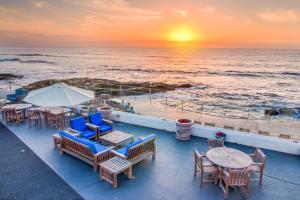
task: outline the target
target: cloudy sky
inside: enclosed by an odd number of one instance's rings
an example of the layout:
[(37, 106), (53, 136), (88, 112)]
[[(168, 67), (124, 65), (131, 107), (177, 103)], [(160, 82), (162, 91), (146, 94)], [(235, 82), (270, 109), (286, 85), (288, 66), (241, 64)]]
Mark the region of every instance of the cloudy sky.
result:
[(0, 0), (0, 45), (5, 46), (138, 46), (149, 47), (166, 46), (174, 42), (170, 35), (179, 31), (188, 33), (191, 37), (189, 42), (201, 47), (247, 47), (300, 48), (300, 0), (294, 0), (208, 0), (135, 0)]

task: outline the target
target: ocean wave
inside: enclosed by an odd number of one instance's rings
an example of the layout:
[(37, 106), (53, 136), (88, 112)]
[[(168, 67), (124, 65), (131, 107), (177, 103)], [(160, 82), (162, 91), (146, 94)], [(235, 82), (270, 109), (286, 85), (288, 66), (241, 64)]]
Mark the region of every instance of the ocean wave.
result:
[(40, 63), (51, 64), (55, 64), (55, 62), (48, 61), (42, 60), (22, 60), (18, 58), (2, 58), (4, 59), (0, 59), (0, 62), (12, 62), (27, 63)]
[(44, 54), (34, 53), (21, 53), (19, 54), (0, 54), (1, 55), (6, 56), (4, 55), (9, 56), (15, 56), (30, 57), (65, 57), (67, 56), (57, 55)]
[(283, 72), (280, 74), (285, 75), (296, 76), (300, 76), (300, 72)]

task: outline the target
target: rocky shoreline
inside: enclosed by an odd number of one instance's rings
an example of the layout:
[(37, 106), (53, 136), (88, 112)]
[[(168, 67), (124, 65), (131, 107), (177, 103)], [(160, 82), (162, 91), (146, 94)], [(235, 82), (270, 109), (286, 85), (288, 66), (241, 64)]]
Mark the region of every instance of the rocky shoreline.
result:
[(1, 73), (0, 76), (0, 80), (8, 80), (20, 78), (24, 78), (23, 77), (22, 75), (17, 75), (9, 73)]
[(24, 87), (30, 91), (31, 90), (40, 89), (38, 88), (46, 87), (59, 82), (63, 82), (67, 84), (85, 89), (92, 90), (98, 94), (103, 93), (107, 93), (113, 95), (120, 95), (120, 91), (122, 91), (123, 95), (130, 95), (145, 94), (149, 93), (149, 87), (152, 93), (163, 92), (174, 90), (180, 88), (189, 88), (193, 86), (190, 84), (175, 84), (157, 83), (141, 82), (143, 83), (131, 82), (122, 82), (104, 79), (88, 78), (73, 78), (69, 79), (52, 79), (44, 80), (32, 83)]

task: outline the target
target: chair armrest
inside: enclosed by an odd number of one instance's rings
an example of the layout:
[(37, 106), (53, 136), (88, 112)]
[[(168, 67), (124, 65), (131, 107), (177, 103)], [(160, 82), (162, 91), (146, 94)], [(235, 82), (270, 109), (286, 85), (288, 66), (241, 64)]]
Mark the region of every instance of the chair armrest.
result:
[(81, 132), (71, 128), (67, 129), (71, 132), (81, 134)]
[(109, 151), (116, 156), (126, 159), (127, 159), (127, 156), (124, 155), (119, 153), (116, 151), (114, 150)]
[(114, 149), (113, 145), (112, 147), (108, 147), (106, 150), (99, 152), (96, 154), (94, 154), (94, 156), (98, 156), (109, 151), (113, 150)]
[(108, 124), (112, 125), (113, 123), (113, 121), (105, 119), (102, 119), (102, 121)]
[(228, 178), (229, 176), (229, 175), (228, 171), (227, 171), (223, 169), (222, 170), (223, 175), (224, 173), (224, 177)]
[(99, 126), (89, 123), (86, 123), (86, 127), (87, 126), (91, 129), (95, 130), (99, 129)]

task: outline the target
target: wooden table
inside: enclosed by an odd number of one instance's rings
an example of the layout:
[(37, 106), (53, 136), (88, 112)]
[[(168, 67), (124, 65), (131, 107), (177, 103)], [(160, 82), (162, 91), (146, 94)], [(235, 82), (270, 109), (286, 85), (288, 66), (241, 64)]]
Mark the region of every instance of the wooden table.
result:
[(36, 107), (38, 108), (33, 108), (39, 110), (42, 112), (46, 112), (44, 111), (49, 110), (50, 112), (51, 113), (55, 115), (60, 115), (64, 113), (70, 112), (70, 109), (66, 108), (56, 107)]
[(134, 177), (132, 174), (132, 166), (131, 162), (119, 157), (114, 157), (104, 162), (99, 164), (99, 176), (100, 180), (105, 180), (110, 183), (112, 184), (113, 188), (116, 188), (117, 186), (117, 176), (122, 172), (127, 173), (127, 175), (129, 179), (133, 179)]
[(22, 104), (9, 104), (2, 107), (2, 109), (13, 109), (15, 108), (17, 110), (24, 110), (32, 107), (32, 104), (20, 103)]
[(134, 135), (133, 135), (119, 131), (113, 131), (111, 132), (106, 134), (100, 137), (99, 136), (99, 140), (103, 142), (107, 142), (111, 144), (116, 147), (120, 146), (123, 143), (130, 140), (133, 141)]
[(232, 148), (222, 147), (217, 147), (209, 150), (206, 154), (207, 158), (213, 163), (218, 166), (229, 169), (244, 169), (248, 167), (252, 162), (250, 156), (238, 150)]

